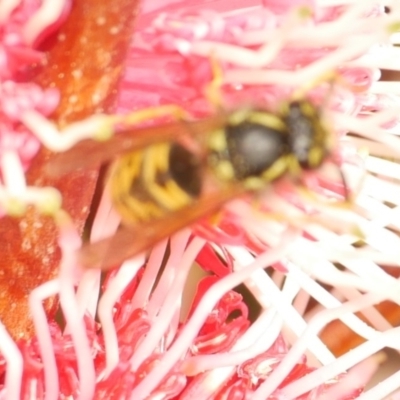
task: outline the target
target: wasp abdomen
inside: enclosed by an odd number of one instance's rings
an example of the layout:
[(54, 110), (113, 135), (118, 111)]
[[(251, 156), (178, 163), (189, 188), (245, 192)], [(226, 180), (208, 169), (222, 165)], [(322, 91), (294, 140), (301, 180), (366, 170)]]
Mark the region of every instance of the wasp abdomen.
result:
[(201, 167), (200, 162), (197, 157), (179, 144), (171, 143), (160, 143), (139, 151), (133, 152), (122, 157), (116, 162), (112, 170), (110, 182), (110, 190), (113, 202), (125, 222), (132, 223), (142, 222), (163, 216), (172, 211), (176, 211), (189, 204), (200, 195), (202, 186)]
[(200, 196), (202, 187), (202, 166), (198, 156), (194, 154), (182, 146), (176, 143), (170, 145), (169, 160), (169, 172), (171, 177), (182, 190), (195, 199)]

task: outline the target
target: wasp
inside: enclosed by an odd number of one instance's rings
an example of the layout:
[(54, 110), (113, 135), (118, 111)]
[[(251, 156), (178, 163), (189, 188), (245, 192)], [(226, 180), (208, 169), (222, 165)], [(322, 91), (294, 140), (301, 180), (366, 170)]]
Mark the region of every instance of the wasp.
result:
[(244, 108), (228, 112), (222, 111), (210, 117), (191, 122), (180, 120), (154, 127), (136, 128), (126, 128), (105, 142), (83, 141), (71, 149), (58, 155), (47, 168), (52, 174), (61, 175), (78, 168), (83, 168), (115, 160), (111, 167), (107, 185), (113, 204), (121, 216), (123, 224), (113, 237), (91, 244), (84, 245), (79, 254), (82, 266), (109, 268), (147, 249), (179, 230), (219, 211), (225, 203), (241, 195), (258, 192), (287, 173), (298, 177), (303, 171), (318, 169), (329, 154), (332, 144), (330, 131), (324, 123), (320, 109), (306, 99), (287, 102), (276, 114), (259, 108)]

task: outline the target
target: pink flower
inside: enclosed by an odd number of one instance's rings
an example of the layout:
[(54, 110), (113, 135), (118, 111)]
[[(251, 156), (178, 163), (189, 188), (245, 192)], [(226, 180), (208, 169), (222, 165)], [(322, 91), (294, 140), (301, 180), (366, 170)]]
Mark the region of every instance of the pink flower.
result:
[[(46, 119), (59, 102), (57, 89), (39, 87), (25, 78), (28, 65), (43, 60), (38, 45), (64, 21), (71, 2), (16, 2), (4, 15), (2, 37), (3, 70), (0, 83), (0, 163), (3, 181), (0, 203), (6, 214), (27, 204), (40, 205), (44, 196), (58, 203), (50, 209), (57, 226), (61, 258), (59, 275), (29, 292), (29, 303), (36, 334), (32, 339), (12, 340), (4, 326), (0, 324), (1, 374), (0, 398), (10, 399), (230, 399), (357, 399), (380, 362), (373, 354), (386, 346), (398, 348), (398, 330), (369, 308), (386, 299), (398, 302), (399, 283), (380, 266), (398, 264), (399, 237), (386, 227), (394, 225), (398, 201), (397, 164), (381, 158), (398, 156), (398, 96), (381, 90), (380, 69), (387, 60), (373, 58), (378, 45), (393, 38), (400, 15), (400, 7), (393, 5), (390, 14), (372, 2), (329, 5), (312, 2), (240, 1), (210, 1), (168, 2), (161, 9), (156, 2), (145, 3), (127, 59), (126, 72), (119, 89), (118, 116), (98, 115), (65, 127), (64, 133)], [(206, 219), (151, 247), (148, 259), (142, 254), (126, 260), (102, 278), (100, 270), (81, 270), (78, 256), (83, 242), (69, 215), (61, 209), (56, 192), (26, 185), (24, 172), (41, 144), (61, 152), (81, 141), (117, 128), (145, 107), (181, 106), (194, 120), (215, 113), (219, 100), (227, 110), (247, 103), (278, 115), (283, 104), (300, 97), (322, 111), (333, 136), (334, 150), (319, 171), (302, 175), (299, 183), (287, 178), (271, 185), (257, 199), (260, 204), (256, 213), (249, 197), (235, 199), (224, 207), (217, 223)], [(336, 357), (317, 335), (328, 323), (339, 318), (367, 341), (342, 357)], [(114, 235), (120, 222), (106, 191), (102, 196), (90, 234), (91, 243)], [(55, 323), (44, 311), (43, 300), (58, 294), (63, 323)], [(380, 398), (393, 389), (396, 373), (383, 384), (364, 395)], [(135, 121), (137, 127), (163, 123), (172, 118), (169, 114)], [(196, 280), (197, 288), (187, 289), (195, 261), (206, 275)], [(349, 194), (359, 195), (353, 210), (334, 207)], [(368, 326), (353, 313), (364, 309), (372, 327)], [(236, 288), (244, 283), (250, 293), (246, 301)], [(257, 316), (251, 316), (250, 298), (260, 309)], [(44, 9), (54, 11), (53, 18), (42, 21)], [(371, 148), (369, 157), (358, 150), (363, 145)], [(385, 55), (397, 52), (386, 42)], [(112, 26), (109, 34), (118, 34), (118, 26)], [(311, 296), (319, 306), (307, 306)], [(221, 72), (212, 69), (214, 60)], [(355, 236), (356, 227), (363, 235)]]

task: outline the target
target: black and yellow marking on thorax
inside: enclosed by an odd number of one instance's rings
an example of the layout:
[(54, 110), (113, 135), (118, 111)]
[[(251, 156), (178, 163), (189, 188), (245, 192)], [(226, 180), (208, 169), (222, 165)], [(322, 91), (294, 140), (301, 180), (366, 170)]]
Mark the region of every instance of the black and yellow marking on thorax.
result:
[(240, 182), (249, 190), (258, 190), (265, 186), (266, 182), (271, 182), (285, 173), (287, 169), (287, 157), (288, 151), (286, 127), (279, 117), (261, 110), (239, 110), (231, 115), (226, 126), (211, 134), (208, 142), (209, 151), (208, 164), (217, 177), (223, 182)]
[(159, 218), (169, 212), (178, 210), (189, 204), (201, 194), (201, 164), (197, 157), (178, 144), (174, 143), (160, 143), (121, 157), (112, 167), (110, 183), (110, 191), (113, 203), (125, 222), (130, 223), (143, 222), (155, 218)]

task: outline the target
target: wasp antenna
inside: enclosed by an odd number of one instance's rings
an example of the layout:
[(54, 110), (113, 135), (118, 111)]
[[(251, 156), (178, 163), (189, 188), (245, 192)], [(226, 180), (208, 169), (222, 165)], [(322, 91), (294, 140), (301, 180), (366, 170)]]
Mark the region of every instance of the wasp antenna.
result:
[(333, 84), (340, 79), (336, 71), (331, 70), (327, 72), (308, 82), (295, 90), (292, 96), (293, 101), (301, 100), (305, 98), (307, 93), (308, 92), (323, 83), (329, 83), (330, 85), (329, 94), (328, 92), (327, 98), (329, 98), (331, 93), (333, 89)]
[(214, 105), (218, 109), (223, 109), (223, 101), (221, 92), (221, 88), (223, 83), (223, 71), (221, 65), (216, 58), (214, 53), (211, 53), (209, 57), (210, 61), (211, 69), (213, 78), (210, 83), (206, 86), (205, 90), (205, 94), (210, 103)]
[(338, 167), (341, 180), (343, 184), (344, 192), (344, 196), (346, 203), (352, 204), (351, 203), (353, 202), (353, 198), (351, 190), (350, 191), (349, 186), (347, 183), (345, 175), (343, 169), (340, 167)]

